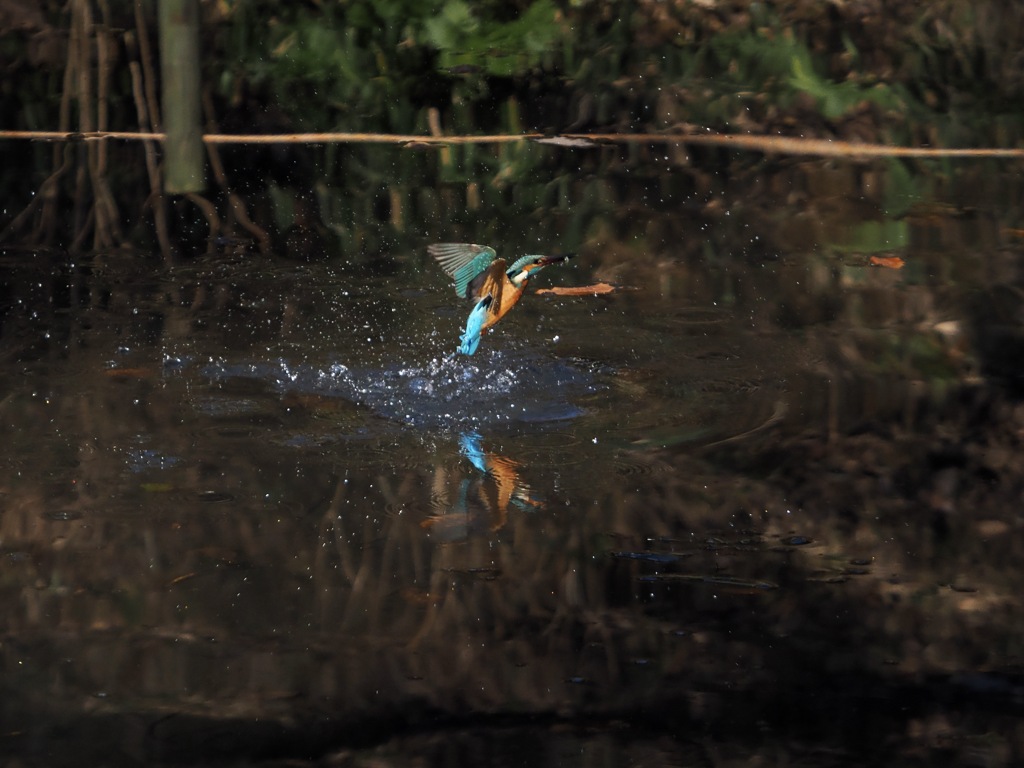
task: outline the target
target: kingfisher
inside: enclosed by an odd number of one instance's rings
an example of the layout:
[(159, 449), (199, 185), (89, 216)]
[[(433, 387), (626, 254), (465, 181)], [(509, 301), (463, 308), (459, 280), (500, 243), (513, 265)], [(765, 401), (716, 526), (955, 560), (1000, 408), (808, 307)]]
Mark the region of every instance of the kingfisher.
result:
[(477, 350), (481, 335), (508, 313), (521, 297), (532, 274), (551, 264), (560, 263), (570, 258), (571, 253), (552, 256), (536, 255), (523, 256), (508, 266), (504, 259), (498, 258), (494, 249), (483, 245), (464, 243), (441, 243), (428, 246), (428, 252), (453, 279), (456, 295), (474, 300), (475, 304), (468, 318), (465, 331), (460, 338), (459, 352), (470, 356)]

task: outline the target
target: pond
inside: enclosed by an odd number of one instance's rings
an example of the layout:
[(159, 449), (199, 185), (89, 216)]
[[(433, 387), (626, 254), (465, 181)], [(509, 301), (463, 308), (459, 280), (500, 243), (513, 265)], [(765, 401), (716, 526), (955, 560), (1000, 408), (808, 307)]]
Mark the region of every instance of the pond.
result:
[[(1, 751), (51, 765), (292, 761), (450, 765), (747, 764), (759, 759), (808, 765), (1014, 765), (1024, 754), (1021, 605), (1021, 344), (1021, 177), (1012, 169), (981, 164), (899, 166), (900, 191), (886, 162), (769, 162), (707, 189), (696, 171), (680, 189), (661, 171), (600, 189), (610, 212), (569, 233), (564, 210), (522, 206), (520, 220), (418, 220), (377, 259), (304, 261), (235, 244), (167, 266), (151, 254), (3, 251), (0, 531)], [(469, 311), (425, 247), (443, 240), (489, 243), (504, 257), (575, 250), (570, 262), (545, 269), (471, 357), (455, 352)], [(572, 188), (583, 197), (605, 182), (580, 172)], [(609, 293), (537, 291), (604, 283)]]

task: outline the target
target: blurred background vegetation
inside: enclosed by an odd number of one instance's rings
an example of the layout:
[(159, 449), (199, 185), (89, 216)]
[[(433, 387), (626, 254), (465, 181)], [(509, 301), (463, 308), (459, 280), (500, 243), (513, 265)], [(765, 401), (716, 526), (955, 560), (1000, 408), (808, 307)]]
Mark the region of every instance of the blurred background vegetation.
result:
[[(393, 134), (719, 131), (726, 133), (761, 133), (933, 147), (1016, 146), (1024, 127), (1024, 7), (1010, 0), (977, 3), (869, 0), (847, 3), (681, 0), (428, 2), (413, 0), (206, 0), (200, 4), (207, 129), (232, 133), (373, 132)], [(228, 190), (241, 191), (273, 247), (311, 258), (340, 253), (377, 257), (443, 219), (445, 235), (479, 221), (515, 219), (541, 207), (561, 213), (564, 236), (578, 242), (591, 221), (621, 194), (622, 169), (654, 178), (665, 200), (692, 191), (695, 182), (664, 178), (680, 168), (735, 172), (764, 160), (754, 154), (739, 163), (722, 151), (604, 147), (592, 151), (522, 145), (464, 145), (397, 153), (381, 145), (334, 145), (223, 149), (226, 173), (213, 200), (224, 217)], [(109, 130), (139, 130), (138, 102), (129, 68), (156, 54), (155, 1), (124, 3), (0, 0), (0, 108), (7, 130), (88, 130), (96, 125), (89, 115), (103, 113)], [(153, 241), (151, 218), (138, 202), (149, 198), (137, 144), (111, 145), (104, 169), (124, 231), (96, 232), (93, 247)], [(9, 151), (0, 176), (7, 195), (0, 223), (5, 228), (61, 163), (84, 163), (41, 143), (24, 152)], [(42, 227), (57, 245), (82, 244), (89, 208), (103, 195), (66, 171), (46, 193), (75, 199), (75, 220)], [(169, 213), (181, 249), (190, 250), (215, 234), (198, 207), (178, 204)], [(72, 29), (78, 15), (88, 20), (80, 41)]]

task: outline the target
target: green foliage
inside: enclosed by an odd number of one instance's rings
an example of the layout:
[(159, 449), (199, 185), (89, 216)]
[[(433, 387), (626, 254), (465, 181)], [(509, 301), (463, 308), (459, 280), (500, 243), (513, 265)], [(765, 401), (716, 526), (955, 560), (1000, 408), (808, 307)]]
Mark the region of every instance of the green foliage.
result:
[[(236, 5), (226, 59), (235, 63), (218, 77), (223, 94), (231, 95), (239, 77), (254, 87), (271, 93), (277, 105), (307, 129), (410, 132), (417, 128), (418, 114), (408, 106), (412, 94), (430, 92), (429, 83), (462, 66), (487, 76), (519, 76), (538, 65), (562, 35), (552, 0), (535, 0), (516, 18), (506, 21), (480, 14), (463, 0), (448, 0), (441, 6), (409, 0), (353, 0), (334, 6), (315, 7), (267, 1)], [(487, 88), (478, 83), (471, 95), (487, 96)], [(456, 89), (460, 80), (448, 80), (448, 90)]]
[(791, 64), (791, 73), (787, 82), (795, 91), (808, 94), (816, 100), (823, 115), (829, 119), (836, 119), (845, 115), (864, 100), (885, 102), (891, 106), (895, 106), (891, 93), (886, 86), (880, 85), (873, 89), (866, 89), (854, 82), (848, 81), (839, 83), (833, 82), (821, 76), (815, 69), (808, 52), (804, 50), (793, 56)]
[(907, 246), (909, 239), (909, 228), (906, 220), (894, 220), (887, 218), (877, 221), (863, 221), (849, 228), (836, 233), (836, 241), (829, 244), (836, 252), (851, 252), (860, 254), (896, 250)]
[[(927, 70), (939, 78), (971, 72), (971, 46), (958, 34), (953, 59), (936, 50), (934, 28), (922, 19), (911, 36), (876, 41), (861, 25), (840, 25), (812, 7), (754, 3), (741, 12), (722, 4), (713, 12), (699, 4), (652, 4), (621, 0), (609, 3), (532, 0), (472, 2), (468, 0), (341, 0), (288, 3), (281, 0), (223, 0), (232, 10), (227, 55), (213, 60), (233, 62), (222, 74), (222, 94), (232, 98), (244, 81), (259, 103), (272, 106), (289, 118), (296, 130), (342, 130), (390, 133), (427, 133), (427, 108), (439, 110), (442, 129), (456, 134), (557, 129), (637, 131), (688, 123), (726, 131), (783, 131), (856, 140), (971, 145), (983, 116), (932, 114), (934, 93), (915, 84), (916, 73)], [(326, 146), (316, 167), (328, 184), (319, 201), (324, 223), (345, 240), (345, 250), (374, 250), (418, 220), (456, 228), (554, 207), (564, 212), (564, 224), (579, 237), (587, 228), (587, 218), (609, 209), (605, 203), (589, 205), (577, 194), (556, 150), (527, 145), (478, 146), (458, 145), (439, 150), (372, 150), (368, 147)], [(885, 187), (885, 212), (896, 217), (921, 196), (896, 161)], [(862, 251), (897, 246), (907, 237), (904, 224), (863, 227), (848, 245)], [(1020, 132), (1011, 115), (1004, 122), (1007, 145)], [(287, 219), (289, 207), (278, 199), (277, 212)], [(627, 164), (638, 165), (633, 146)]]
[(907, 163), (897, 158), (891, 158), (886, 161), (887, 168), (883, 198), (885, 213), (889, 216), (895, 218), (906, 214), (915, 203), (931, 198), (934, 194), (930, 174), (913, 173)]
[(438, 15), (425, 21), (423, 29), (423, 40), (441, 52), (439, 66), (445, 69), (469, 66), (478, 68), (492, 76), (514, 76), (541, 62), (544, 56), (553, 50), (562, 34), (562, 30), (556, 19), (556, 9), (551, 0), (535, 0), (518, 19), (508, 22), (484, 21), (474, 13), (470, 5), (462, 0), (448, 0)]
[[(270, 92), (277, 106), (308, 130), (410, 131), (416, 118), (413, 110), (394, 107), (399, 103), (406, 103), (432, 56), (425, 48), (402, 44), (409, 31), (402, 21), (404, 11), (423, 6), (401, 0), (386, 2), (352, 2), (338, 8), (318, 10), (298, 5), (239, 6), (226, 60), (238, 62), (220, 78), (224, 94), (231, 94), (239, 77), (258, 90)], [(270, 34), (259, 32), (267, 28), (267, 15), (271, 15)]]
[[(723, 33), (707, 40), (702, 55), (697, 58), (691, 74), (708, 76), (715, 71), (717, 89), (734, 93), (739, 89), (769, 94), (773, 101), (784, 106), (790, 104), (797, 95), (806, 94), (816, 102), (824, 117), (831, 120), (840, 119), (866, 100), (886, 109), (899, 109), (905, 102), (905, 97), (884, 84), (864, 83), (852, 77), (838, 82), (827, 75), (806, 44), (787, 32), (771, 35), (752, 29), (740, 29)], [(843, 41), (846, 54), (856, 60), (856, 49), (846, 36)]]

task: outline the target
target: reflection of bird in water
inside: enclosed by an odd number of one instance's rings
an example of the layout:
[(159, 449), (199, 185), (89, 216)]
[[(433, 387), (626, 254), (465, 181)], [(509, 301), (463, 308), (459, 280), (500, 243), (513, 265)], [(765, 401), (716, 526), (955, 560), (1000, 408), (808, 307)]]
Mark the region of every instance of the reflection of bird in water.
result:
[(495, 324), (516, 304), (524, 291), (531, 275), (548, 265), (562, 262), (569, 258), (569, 254), (553, 256), (526, 255), (507, 267), (506, 261), (497, 257), (493, 248), (476, 244), (458, 243), (442, 243), (428, 246), (429, 253), (453, 279), (456, 292), (460, 297), (471, 298), (476, 302), (469, 316), (459, 349), (462, 354), (471, 355), (476, 351), (482, 333)]
[(479, 530), (476, 517), (470, 510), (472, 501), (470, 491), (475, 486), (477, 490), (477, 496), (487, 512), (490, 532), (500, 530), (506, 524), (509, 504), (521, 509), (542, 508), (544, 503), (531, 495), (531, 489), (519, 479), (518, 463), (504, 456), (485, 452), (480, 443), (480, 436), (475, 433), (466, 433), (459, 437), (461, 453), (484, 475), (479, 479), (464, 479), (461, 484), (459, 496), (455, 504), (443, 514), (430, 517), (422, 524), (449, 541), (464, 538), (475, 529)]
[(478, 470), (494, 482), (481, 485), (480, 494), (492, 513), (492, 530), (497, 530), (504, 526), (510, 502), (521, 509), (542, 507), (543, 503), (531, 496), (531, 489), (524, 483), (520, 481), (517, 462), (496, 453), (485, 453), (480, 444), (480, 436), (475, 433), (467, 433), (460, 436), (460, 447), (462, 452)]

